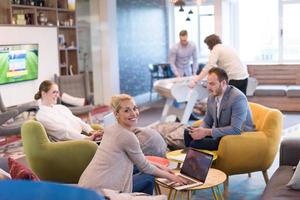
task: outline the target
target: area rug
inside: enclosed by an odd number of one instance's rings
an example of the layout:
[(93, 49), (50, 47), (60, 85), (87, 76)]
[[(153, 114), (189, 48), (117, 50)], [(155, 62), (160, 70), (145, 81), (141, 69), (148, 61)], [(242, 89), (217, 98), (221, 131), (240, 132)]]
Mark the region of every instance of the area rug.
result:
[(21, 138), (20, 136), (9, 136), (11, 137), (1, 138), (0, 149), (0, 156), (3, 157), (11, 157), (15, 159), (20, 159), (18, 158), (24, 157), (23, 148)]

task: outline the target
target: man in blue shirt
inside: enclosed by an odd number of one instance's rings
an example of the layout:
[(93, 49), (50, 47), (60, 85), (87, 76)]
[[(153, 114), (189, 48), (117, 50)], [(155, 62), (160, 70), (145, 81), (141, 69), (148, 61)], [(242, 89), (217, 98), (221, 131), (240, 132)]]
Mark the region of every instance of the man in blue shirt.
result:
[[(186, 30), (183, 30), (179, 32), (180, 42), (176, 44), (171, 48), (170, 52), (169, 61), (171, 65), (172, 70), (175, 76), (178, 77), (195, 75), (197, 70), (197, 51), (196, 46), (193, 42), (189, 41), (188, 40), (188, 34)], [(193, 61), (193, 70), (191, 70), (190, 63), (191, 57)]]

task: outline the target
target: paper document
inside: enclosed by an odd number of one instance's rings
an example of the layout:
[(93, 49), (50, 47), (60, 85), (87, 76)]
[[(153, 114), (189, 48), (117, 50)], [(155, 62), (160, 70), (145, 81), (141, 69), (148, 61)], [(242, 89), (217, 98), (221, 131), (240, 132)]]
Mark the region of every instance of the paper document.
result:
[(169, 159), (183, 162), (186, 156), (186, 154), (180, 154), (178, 155), (169, 155), (168, 158)]

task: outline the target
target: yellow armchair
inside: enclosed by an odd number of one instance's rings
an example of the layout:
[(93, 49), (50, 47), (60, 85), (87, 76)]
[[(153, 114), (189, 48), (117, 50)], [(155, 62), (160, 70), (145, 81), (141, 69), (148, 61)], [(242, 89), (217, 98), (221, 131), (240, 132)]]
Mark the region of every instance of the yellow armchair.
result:
[[(254, 103), (248, 103), (252, 112), (253, 120), (256, 128), (256, 132), (245, 132), (240, 135), (228, 135), (223, 137), (220, 141), (218, 149), (216, 152), (218, 157), (214, 163), (213, 167), (221, 170), (227, 174), (227, 176), (231, 175), (255, 172), (258, 171), (262, 171), (266, 184), (268, 180), (267, 170), (273, 162), (278, 150), (281, 135), (283, 118), (281, 113), (278, 109), (273, 109)], [(228, 178), (225, 185), (225, 195), (227, 192)]]
[(57, 142), (53, 143), (49, 141), (45, 130), (41, 123), (37, 121), (33, 120), (29, 120), (23, 124), (21, 129), (21, 133), (25, 155), (30, 167), (38, 176), (41, 180), (45, 180), (57, 182), (68, 183), (77, 183), (82, 173), (85, 169), (93, 157), (97, 149), (97, 146), (93, 141), (83, 140)]

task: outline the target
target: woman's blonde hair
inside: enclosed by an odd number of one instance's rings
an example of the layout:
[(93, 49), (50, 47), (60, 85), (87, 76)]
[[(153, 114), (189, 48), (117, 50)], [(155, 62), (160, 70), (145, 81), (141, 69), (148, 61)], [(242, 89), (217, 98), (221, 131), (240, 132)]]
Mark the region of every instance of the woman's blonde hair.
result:
[(131, 95), (125, 94), (118, 94), (120, 95), (115, 95), (111, 97), (111, 101), (110, 106), (114, 113), (118, 113), (121, 107), (120, 106), (121, 102), (127, 100), (133, 100), (133, 97), (129, 96)]

